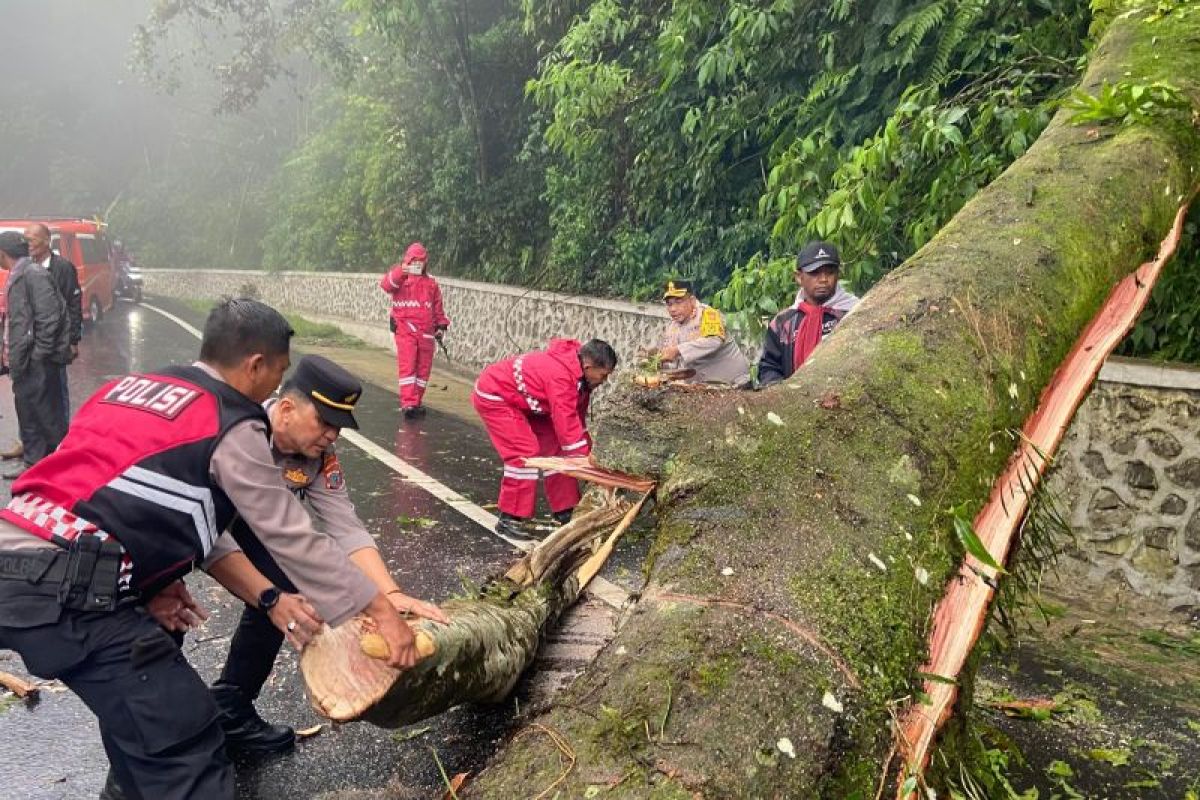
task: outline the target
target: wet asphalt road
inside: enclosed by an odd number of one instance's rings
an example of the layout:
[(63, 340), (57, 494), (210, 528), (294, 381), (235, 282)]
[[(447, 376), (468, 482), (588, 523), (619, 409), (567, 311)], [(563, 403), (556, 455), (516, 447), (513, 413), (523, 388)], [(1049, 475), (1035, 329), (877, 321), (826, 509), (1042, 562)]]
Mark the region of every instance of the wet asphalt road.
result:
[[(490, 709), (462, 708), (396, 733), (361, 724), (324, 728), (319, 735), (301, 742), (294, 754), (255, 764), (238, 765), (239, 797), (268, 799), (332, 796), (349, 789), (389, 789), (388, 797), (430, 797), (442, 786), (433, 750), (449, 774), (478, 770), (511, 726), (511, 705)], [(355, 503), (402, 587), (415, 596), (438, 599), (459, 591), (464, 581), (478, 584), (514, 558), (508, 545), (345, 442), (338, 447)], [(63, 691), (45, 691), (35, 705), (15, 703), (0, 713), (0, 800), (55, 800), (96, 797), (107, 765), (92, 716), (72, 694)], [(479, 504), (493, 501), (499, 468), (483, 430), (472, 422), (438, 410), (437, 397), (426, 397), (432, 408), (426, 418), (412, 424), (400, 421), (394, 393), (368, 383), (356, 414), (363, 434)], [(97, 328), (86, 333), (79, 360), (69, 370), (72, 405), (76, 407), (105, 381), (122, 373), (193, 361), (199, 342), (176, 324), (144, 308), (119, 304)], [(217, 676), (242, 605), (204, 575), (188, 577), (189, 586), (213, 615), (201, 630), (189, 634), (184, 646), (189, 659), (209, 683)], [(265, 718), (303, 728), (320, 722), (303, 695), (294, 653), (286, 648), (257, 706)], [(9, 381), (0, 381), (0, 444), (6, 446), (17, 437)], [(0, 650), (0, 669), (25, 674), (17, 656)], [(181, 306), (156, 302), (198, 326), (199, 315)], [(0, 500), (8, 501), (8, 482), (0, 484)]]

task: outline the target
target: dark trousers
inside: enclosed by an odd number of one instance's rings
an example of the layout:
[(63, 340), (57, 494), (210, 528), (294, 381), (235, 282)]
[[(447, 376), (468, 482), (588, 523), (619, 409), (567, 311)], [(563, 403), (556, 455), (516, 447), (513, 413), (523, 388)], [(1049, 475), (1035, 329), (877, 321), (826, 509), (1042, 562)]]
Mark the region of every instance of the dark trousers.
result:
[(27, 465), (33, 465), (57, 448), (66, 433), (66, 413), (62, 407), (64, 392), (62, 384), (63, 371), (60, 365), (34, 359), (20, 372), (11, 372), (15, 408), (17, 413), (19, 430), (24, 452), (23, 458)]
[[(0, 646), (18, 651), (30, 673), (46, 679), (60, 679), (81, 698), (98, 719), (104, 747), (121, 788), (134, 800), (233, 800), (235, 775), (224, 749), (224, 737), (217, 720), (217, 708), (201, 678), (187, 662), (174, 640), (141, 608), (127, 607), (108, 613), (63, 611), (55, 622), (28, 627), (0, 626)], [(55, 617), (51, 610), (31, 607), (29, 603), (58, 605), (54, 599), (19, 598), (36, 620)], [(15, 618), (2, 621), (20, 625)]]
[(63, 427), (64, 435), (69, 426), (71, 415), (71, 410), (69, 396), (69, 389), (67, 371), (67, 365), (60, 365), (60, 372), (61, 390), (62, 402), (61, 406), (63, 417)]
[[(255, 700), (271, 674), (276, 659), (284, 641), (284, 635), (274, 626), (267, 613), (246, 604), (232, 638), (228, 655), (220, 676), (214, 686), (232, 686), (237, 688), (251, 701)], [(244, 553), (259, 571), (279, 589), (286, 592), (297, 592), (296, 588), (263, 546), (255, 541), (240, 542)]]

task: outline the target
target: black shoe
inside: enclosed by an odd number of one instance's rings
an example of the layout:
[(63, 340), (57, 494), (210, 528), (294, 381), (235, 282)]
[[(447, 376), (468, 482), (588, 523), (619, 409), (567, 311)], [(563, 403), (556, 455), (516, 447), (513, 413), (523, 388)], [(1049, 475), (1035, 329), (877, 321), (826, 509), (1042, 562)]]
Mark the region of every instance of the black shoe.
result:
[(115, 774), (112, 768), (110, 767), (107, 774), (105, 783), (99, 794), (99, 800), (127, 800), (127, 795), (116, 781)]
[(295, 746), (295, 730), (288, 726), (269, 724), (258, 714), (252, 703), (239, 688), (229, 685), (216, 685), (210, 689), (219, 710), (218, 719), (225, 736), (227, 751), (232, 755), (262, 755), (288, 752)]
[(424, 416), (425, 410), (423, 406), (408, 406), (402, 408), (402, 414), (405, 419), (416, 419)]
[(530, 519), (512, 515), (502, 512), (495, 527), (495, 532), (519, 544), (529, 544), (541, 539), (529, 529)]
[(571, 508), (551, 513), (551, 517), (560, 525), (565, 525), (571, 521), (575, 509)]

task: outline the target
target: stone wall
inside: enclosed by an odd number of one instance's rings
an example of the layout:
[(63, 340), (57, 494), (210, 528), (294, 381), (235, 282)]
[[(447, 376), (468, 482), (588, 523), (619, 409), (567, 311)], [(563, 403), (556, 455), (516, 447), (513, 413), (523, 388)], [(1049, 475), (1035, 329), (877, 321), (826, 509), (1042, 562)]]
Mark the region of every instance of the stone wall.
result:
[[(453, 323), (445, 341), (456, 363), (473, 370), (511, 354), (542, 347), (550, 337), (601, 338), (611, 343), (626, 364), (641, 346), (656, 340), (667, 317), (662, 305), (632, 303), (527, 290), (514, 287), (439, 277), (446, 311)], [(295, 272), (146, 270), (146, 293), (182, 299), (208, 299), (249, 293), (284, 311), (295, 312), (311, 320), (336, 324), (344, 331), (379, 347), (393, 347), (387, 324), (389, 299), (377, 286), (381, 274)]]
[(1084, 565), (1094, 581), (1124, 581), (1135, 593), (1162, 598), (1171, 608), (1200, 607), (1200, 370), (1111, 358), (1072, 423), (1047, 485), (1073, 528), (1066, 556)]

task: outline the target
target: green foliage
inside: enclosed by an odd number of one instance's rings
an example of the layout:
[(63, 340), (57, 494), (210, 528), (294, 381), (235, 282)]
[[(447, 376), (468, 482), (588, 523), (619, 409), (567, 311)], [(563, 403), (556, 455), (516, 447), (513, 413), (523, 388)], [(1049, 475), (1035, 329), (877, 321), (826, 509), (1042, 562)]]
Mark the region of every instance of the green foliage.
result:
[(1064, 104), (1065, 108), (1074, 112), (1069, 120), (1075, 125), (1092, 124), (1119, 123), (1123, 125), (1145, 123), (1157, 116), (1190, 116), (1192, 109), (1190, 102), (1174, 87), (1164, 82), (1155, 82), (1148, 85), (1122, 81), (1115, 84), (1105, 81), (1095, 96), (1076, 89)]
[(1200, 208), (1194, 205), (1185, 224), (1182, 238), (1176, 258), (1166, 265), (1152, 292), (1146, 309), (1118, 351), (1121, 355), (1200, 364), (1200, 290)]

